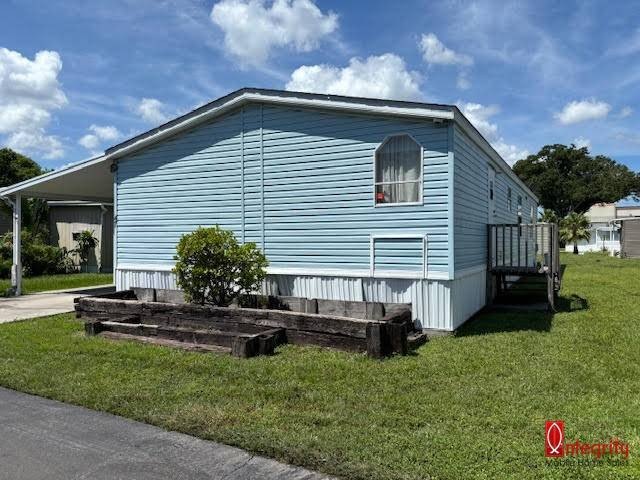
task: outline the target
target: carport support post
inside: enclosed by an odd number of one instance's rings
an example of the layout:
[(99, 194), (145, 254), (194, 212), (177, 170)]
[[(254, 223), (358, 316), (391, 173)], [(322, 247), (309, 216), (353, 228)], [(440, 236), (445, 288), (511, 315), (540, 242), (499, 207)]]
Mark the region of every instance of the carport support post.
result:
[(21, 226), (22, 222), (21, 213), (21, 196), (18, 192), (13, 203), (13, 261), (11, 273), (11, 281), (13, 293), (16, 296), (21, 295), (22, 277), (21, 248)]

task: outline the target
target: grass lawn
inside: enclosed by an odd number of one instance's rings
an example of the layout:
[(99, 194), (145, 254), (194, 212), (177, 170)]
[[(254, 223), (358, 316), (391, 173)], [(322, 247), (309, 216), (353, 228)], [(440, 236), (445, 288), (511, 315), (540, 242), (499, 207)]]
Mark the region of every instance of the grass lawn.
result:
[[(51, 290), (67, 289), (109, 284), (113, 283), (113, 277), (111, 273), (74, 273), (70, 274), (47, 275), (34, 277), (23, 277), (23, 293), (27, 294)], [(11, 281), (3, 278), (0, 282), (0, 292), (5, 293), (11, 286)]]
[[(579, 257), (564, 255), (563, 262), (568, 264), (561, 301), (564, 310), (553, 317), (537, 313), (491, 313), (476, 318), (454, 336), (432, 340), (411, 356), (393, 358), (380, 362), (358, 355), (313, 348), (285, 346), (274, 356), (242, 360), (227, 356), (184, 352), (161, 347), (83, 337), (81, 324), (68, 315), (0, 325), (0, 385), (116, 414), (233, 445), (349, 479), (439, 479), (640, 478), (640, 262), (592, 254)], [(568, 440), (607, 441), (614, 436), (632, 444), (628, 464), (618, 465), (603, 460), (595, 465), (549, 462), (544, 459), (544, 420), (564, 419)]]

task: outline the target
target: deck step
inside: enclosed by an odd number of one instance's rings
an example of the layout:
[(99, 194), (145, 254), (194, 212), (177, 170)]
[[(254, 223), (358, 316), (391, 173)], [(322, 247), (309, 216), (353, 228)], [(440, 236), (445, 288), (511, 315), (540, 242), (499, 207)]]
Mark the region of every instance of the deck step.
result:
[(182, 327), (171, 327), (162, 325), (142, 324), (136, 324), (107, 321), (101, 322), (103, 331), (114, 333), (147, 337), (154, 337), (167, 340), (185, 343), (211, 345), (215, 345), (231, 349), (234, 339), (239, 338), (249, 338), (255, 335), (230, 331), (221, 331), (213, 329), (194, 329)]
[(407, 341), (408, 349), (411, 350), (417, 349), (428, 341), (428, 333), (414, 331), (410, 333), (407, 337)]
[(231, 348), (218, 345), (194, 343), (150, 336), (142, 336), (133, 334), (129, 334), (110, 331), (103, 331), (97, 336), (117, 340), (128, 340), (136, 342), (183, 349), (190, 351), (194, 351), (218, 353), (223, 353), (227, 354), (231, 353)]

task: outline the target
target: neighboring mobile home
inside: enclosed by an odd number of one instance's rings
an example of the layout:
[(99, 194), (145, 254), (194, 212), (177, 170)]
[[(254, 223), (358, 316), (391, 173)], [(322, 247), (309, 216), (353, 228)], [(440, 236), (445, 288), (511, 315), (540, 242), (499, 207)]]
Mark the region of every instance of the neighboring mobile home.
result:
[[(580, 253), (591, 252), (604, 251), (608, 252), (612, 255), (620, 254), (623, 248), (621, 244), (623, 220), (627, 218), (640, 218), (640, 205), (634, 203), (630, 200), (623, 200), (617, 203), (601, 203), (592, 205), (585, 214), (590, 223), (590, 236), (589, 240), (583, 240), (578, 242), (578, 249)], [(634, 242), (636, 234), (633, 231), (633, 224), (630, 224), (627, 242)], [(573, 252), (573, 243), (566, 245), (565, 250), (568, 252)], [(627, 243), (627, 249), (633, 251), (633, 247), (629, 247), (630, 243)]]
[[(111, 272), (113, 261), (113, 204), (78, 201), (48, 201), (49, 211), (49, 223), (50, 243), (70, 251), (78, 247), (76, 240), (81, 232), (87, 230), (92, 232), (98, 243), (89, 256), (88, 265), (81, 267), (90, 272)], [(72, 257), (76, 265), (80, 266), (80, 257), (76, 254)]]
[(452, 331), (486, 304), (487, 225), (497, 223), (534, 223), (538, 200), (455, 106), (379, 100), (245, 88), (107, 150), (104, 155), (34, 181), (15, 185), (0, 192), (4, 196), (55, 195), (75, 191), (78, 198), (109, 196), (103, 184), (111, 174), (114, 187), (116, 284), (120, 290), (136, 286), (177, 288), (172, 270), (176, 244), (181, 236), (201, 225), (218, 225), (233, 230), (240, 242), (256, 242), (270, 260), (268, 291), (284, 295), (336, 299), (412, 303), (416, 323), (424, 328)]

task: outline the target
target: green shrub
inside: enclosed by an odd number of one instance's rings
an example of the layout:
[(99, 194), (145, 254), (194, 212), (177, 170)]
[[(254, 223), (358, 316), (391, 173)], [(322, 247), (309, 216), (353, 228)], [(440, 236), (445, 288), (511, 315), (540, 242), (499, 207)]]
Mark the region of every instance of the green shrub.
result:
[[(75, 271), (75, 267), (66, 249), (47, 244), (41, 235), (33, 235), (29, 230), (22, 230), (21, 235), (22, 256), (23, 276), (35, 276), (62, 273), (69, 273)], [(10, 277), (12, 260), (13, 236), (11, 232), (7, 232), (0, 240), (0, 275), (4, 278)]]
[(89, 260), (90, 255), (92, 250), (96, 248), (99, 242), (98, 238), (94, 236), (94, 230), (83, 230), (79, 235), (76, 240), (77, 248), (73, 251), (77, 253), (80, 259), (80, 264), (85, 266), (86, 271), (88, 272)]
[(177, 246), (176, 265), (173, 270), (177, 277), (178, 286), (184, 291), (187, 300), (201, 305), (208, 304), (219, 306), (227, 306), (238, 296), (257, 289), (266, 275), (267, 259), (254, 243), (239, 244), (232, 232), (222, 229), (218, 225), (208, 228), (200, 227), (192, 233), (183, 235)]

